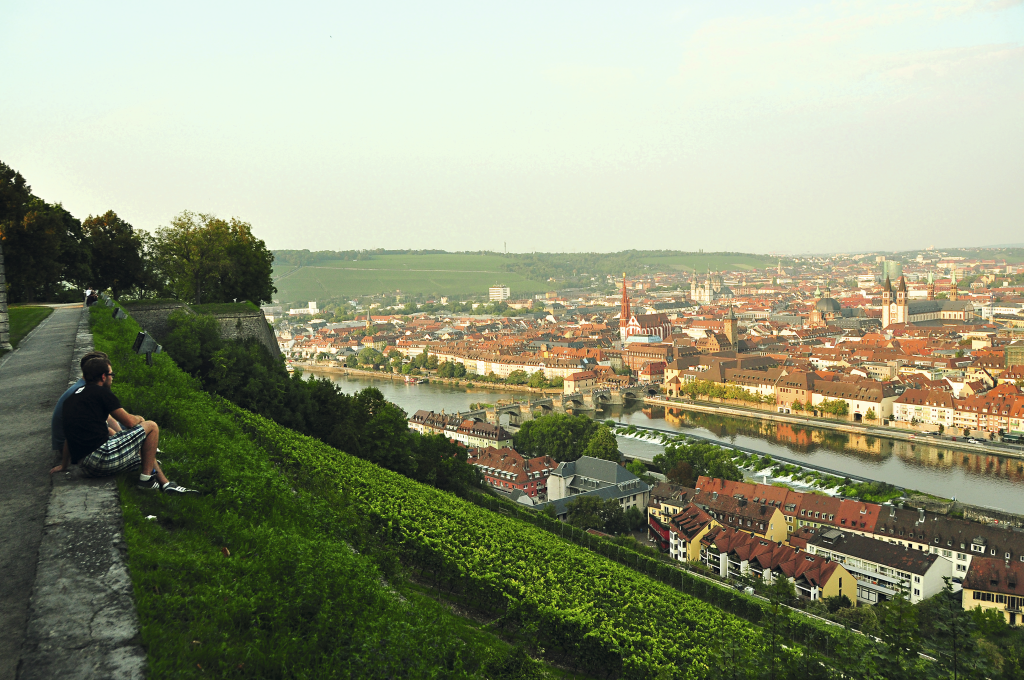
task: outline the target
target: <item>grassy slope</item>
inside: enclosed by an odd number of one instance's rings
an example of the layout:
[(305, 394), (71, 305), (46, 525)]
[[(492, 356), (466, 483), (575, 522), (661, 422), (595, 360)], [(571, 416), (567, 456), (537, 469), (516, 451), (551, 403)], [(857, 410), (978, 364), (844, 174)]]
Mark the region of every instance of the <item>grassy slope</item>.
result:
[(16, 348), (21, 340), (33, 329), (53, 312), (52, 307), (34, 306), (9, 306), (10, 334), (12, 346)]
[[(357, 554), (349, 545), (359, 545), (359, 526), (325, 520), (338, 514), (322, 496), (294, 486), (260, 446), (252, 442), (223, 410), (165, 355), (156, 355), (153, 368), (128, 350), (139, 327), (131, 320), (116, 322), (104, 313), (93, 313), (95, 347), (110, 354), (118, 374), (115, 390), (129, 411), (146, 415), (160, 424), (163, 465), (171, 478), (208, 491), (202, 496), (172, 496), (134, 490), (132, 474), (120, 479), (130, 571), (152, 678), (204, 677), (295, 678), (342, 677), (478, 677), (482, 663), (507, 653), (509, 645), (484, 628), (450, 613), (414, 588), (404, 587), (388, 555), (374, 555), (372, 543)], [(386, 576), (397, 585), (398, 593), (381, 580)]]
[[(330, 261), (296, 269), (293, 265), (275, 266), (274, 274), (280, 300), (300, 300), (373, 294), (398, 290), (411, 294), (442, 295), (482, 295), (491, 284), (502, 283), (510, 287), (515, 298), (549, 290), (553, 285), (542, 280), (502, 271), (508, 260), (500, 256), (449, 253), (426, 255), (376, 255), (372, 260)], [(749, 270), (774, 266), (777, 261), (768, 256), (747, 254), (693, 254), (641, 257), (655, 271), (706, 271), (709, 267), (714, 270)]]
[(486, 293), (488, 287), (500, 283), (511, 286), (514, 297), (545, 291), (549, 286), (543, 282), (530, 280), (518, 274), (501, 271), (504, 258), (493, 256), (449, 254), (435, 255), (382, 255), (366, 261), (342, 261), (322, 262), (285, 275), (295, 268), (287, 265), (274, 268), (275, 284), (279, 291), (277, 298), (284, 300), (298, 300), (340, 296), (356, 296), (400, 290), (409, 294), (442, 295), (481, 295)]

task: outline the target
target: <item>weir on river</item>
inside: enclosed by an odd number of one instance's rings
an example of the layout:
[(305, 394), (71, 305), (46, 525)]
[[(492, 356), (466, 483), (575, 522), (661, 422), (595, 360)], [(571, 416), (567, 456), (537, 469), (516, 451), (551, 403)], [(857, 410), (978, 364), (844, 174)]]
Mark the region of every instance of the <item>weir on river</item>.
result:
[[(647, 406), (637, 401), (589, 413), (599, 419), (700, 435), (730, 445), (738, 445), (769, 455), (776, 455), (847, 473), (976, 505), (993, 507), (1016, 513), (1024, 513), (1024, 461), (1001, 456), (962, 452), (928, 441), (910, 442), (758, 420)], [(361, 376), (351, 376), (313, 370), (306, 373), (334, 381), (347, 393), (369, 386), (377, 387), (385, 397), (411, 414), (419, 409), (452, 412), (468, 411), (473, 403), (497, 403), (498, 399), (524, 400), (525, 394), (482, 388), (467, 388), (436, 384), (411, 385)], [(650, 460), (663, 450), (661, 445), (620, 436), (619, 447), (628, 457)]]

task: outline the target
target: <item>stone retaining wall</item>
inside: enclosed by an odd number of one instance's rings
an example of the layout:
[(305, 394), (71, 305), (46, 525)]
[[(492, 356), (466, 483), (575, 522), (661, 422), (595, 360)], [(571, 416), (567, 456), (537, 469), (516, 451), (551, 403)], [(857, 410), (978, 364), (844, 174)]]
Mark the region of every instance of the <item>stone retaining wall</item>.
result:
[[(221, 337), (227, 340), (243, 340), (255, 339), (265, 346), (273, 357), (279, 355), (280, 351), (275, 335), (261, 309), (246, 311), (212, 314), (218, 321)], [(196, 313), (189, 305), (178, 301), (149, 304), (143, 303), (133, 304), (125, 308), (144, 330), (163, 343), (170, 331), (169, 316), (178, 309), (192, 315)]]

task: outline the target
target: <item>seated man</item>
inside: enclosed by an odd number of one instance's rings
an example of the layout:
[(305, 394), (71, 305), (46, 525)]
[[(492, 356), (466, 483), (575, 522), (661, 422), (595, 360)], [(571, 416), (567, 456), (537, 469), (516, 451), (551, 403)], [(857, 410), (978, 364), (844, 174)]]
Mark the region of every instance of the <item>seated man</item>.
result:
[[(156, 460), (159, 431), (157, 424), (126, 412), (110, 389), (114, 374), (107, 359), (97, 357), (86, 361), (83, 370), (85, 384), (69, 396), (62, 406), (62, 417), (67, 443), (61, 465), (50, 472), (66, 469), (70, 463), (79, 464), (86, 474), (92, 476), (112, 475), (141, 466), (138, 488), (178, 492), (191, 491), (166, 479)], [(125, 428), (121, 432), (111, 435), (106, 422), (110, 415)]]
[[(62, 412), (64, 403), (69, 396), (86, 384), (84, 378), (80, 378), (62, 394), (55, 406), (51, 418), (51, 444), (53, 450), (65, 454), (66, 441), (64, 434)], [(80, 368), (84, 371), (85, 364), (92, 358), (108, 359), (107, 353), (94, 351), (84, 355), (80, 362)], [(107, 424), (110, 435), (114, 435), (121, 430), (120, 424), (112, 417), (108, 417)], [(50, 472), (60, 471), (57, 467)]]

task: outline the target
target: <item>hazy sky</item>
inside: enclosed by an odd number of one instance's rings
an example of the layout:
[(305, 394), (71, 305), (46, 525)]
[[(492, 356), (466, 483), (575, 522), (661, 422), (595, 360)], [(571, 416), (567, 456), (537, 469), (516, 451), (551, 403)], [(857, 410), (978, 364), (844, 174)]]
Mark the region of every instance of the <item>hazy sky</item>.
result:
[(156, 229), (184, 208), (246, 219), (271, 248), (424, 248), (532, 251), (652, 248), (796, 252), (1024, 242), (1024, 5), (1014, 0), (909, 2), (660, 2), (274, 3), (18, 2), (0, 1), (0, 159), (23, 173), (41, 198), (61, 202), (79, 218), (112, 209), (137, 227)]

